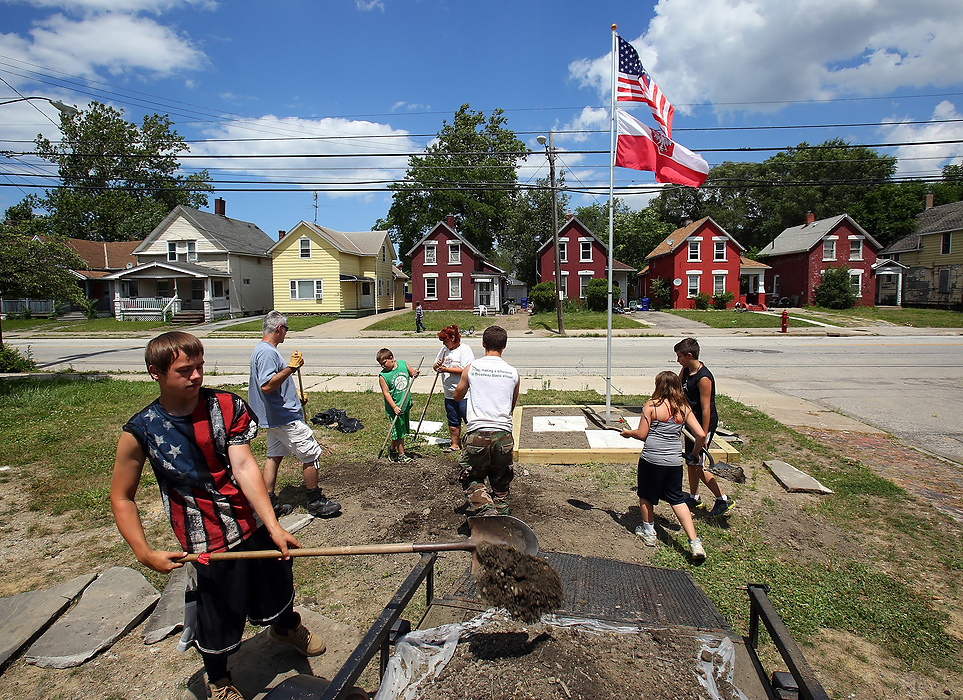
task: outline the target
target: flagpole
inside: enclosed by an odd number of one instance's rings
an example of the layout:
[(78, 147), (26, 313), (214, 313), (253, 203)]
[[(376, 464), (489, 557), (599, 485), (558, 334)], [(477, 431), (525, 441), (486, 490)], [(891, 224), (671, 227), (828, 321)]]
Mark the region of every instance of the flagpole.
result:
[(609, 199), (608, 262), (608, 287), (606, 377), (606, 424), (611, 423), (611, 390), (612, 368), (613, 281), (614, 245), (614, 163), (615, 153), (616, 85), (618, 66), (617, 25), (612, 23), (612, 53), (610, 128), (610, 176)]

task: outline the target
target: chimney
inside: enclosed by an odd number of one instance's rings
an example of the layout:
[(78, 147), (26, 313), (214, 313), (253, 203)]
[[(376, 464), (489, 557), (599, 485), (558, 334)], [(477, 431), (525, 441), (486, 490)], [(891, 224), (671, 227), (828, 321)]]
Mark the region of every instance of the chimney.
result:
[(215, 207), (215, 215), (226, 216), (225, 211), (225, 200), (222, 198), (217, 198), (214, 203)]
[(924, 209), (927, 210), (933, 208), (934, 204), (934, 193), (927, 193), (925, 197), (925, 202)]
[(454, 215), (450, 214), (448, 215), (447, 216), (447, 224), (453, 231), (455, 228)]
[(807, 212), (805, 216), (805, 225), (809, 225), (814, 224), (815, 220), (815, 216), (813, 212)]
[(280, 241), (286, 235), (286, 231), (284, 230), (279, 230), (278, 233), (278, 240)]
[(566, 222), (570, 221), (573, 217), (574, 216), (572, 212), (571, 211), (567, 211), (565, 217), (566, 215)]

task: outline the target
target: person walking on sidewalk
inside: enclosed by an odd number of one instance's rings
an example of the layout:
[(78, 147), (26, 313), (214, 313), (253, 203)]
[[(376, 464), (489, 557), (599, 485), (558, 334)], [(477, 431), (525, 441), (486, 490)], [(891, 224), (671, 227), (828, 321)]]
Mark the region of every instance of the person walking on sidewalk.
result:
[[(460, 465), (460, 480), (470, 506), (476, 515), (509, 514), (509, 490), (513, 475), (513, 454), (514, 448), (512, 414), (518, 399), (520, 382), (517, 370), (502, 359), (501, 355), (507, 344), (507, 333), (501, 326), (493, 325), (484, 330), (482, 342), (486, 355), (475, 360), (465, 368), (454, 392), (454, 401), (460, 401), (467, 397), (467, 422)], [(485, 485), (486, 477), (491, 489), (490, 495)]]
[[(294, 596), (292, 561), (288, 549), (300, 547), (298, 540), (281, 526), (275, 516), (256, 460), (249, 445), (259, 428), (243, 399), (236, 395), (203, 387), (204, 348), (194, 335), (174, 330), (150, 340), (144, 356), (150, 376), (158, 383), (159, 397), (128, 420), (118, 441), (110, 491), (111, 509), (119, 531), (139, 561), (154, 571), (166, 574), (184, 565), (177, 560), (191, 553), (242, 552), (269, 549), (279, 549), (277, 558), (209, 562), (197, 567), (195, 644), (201, 654), (208, 684), (208, 696), (218, 700), (243, 700), (228, 671), (228, 660), (241, 644), (246, 622), (270, 626), (269, 639), (294, 648), (305, 656), (318, 656), (326, 651), (323, 639), (306, 628), (293, 606)], [(167, 515), (182, 551), (155, 550), (149, 542), (135, 501), (146, 461), (150, 461)]]
[(284, 457), (292, 455), (302, 463), (304, 484), (307, 491), (307, 510), (314, 517), (326, 518), (337, 515), (341, 510), (340, 504), (326, 498), (319, 485), (318, 461), (323, 449), (314, 436), (312, 429), (303, 419), (303, 406), (307, 399), (297, 389), (292, 376), (304, 363), (301, 351), (294, 351), (286, 364), (277, 347), (284, 341), (288, 331), (287, 318), (274, 309), (266, 315), (262, 325), (263, 335), (253, 352), (250, 360), (249, 403), (260, 425), (264, 427), (267, 438), (267, 456), (264, 467), (263, 478), (278, 517), (293, 512), (293, 505), (280, 503), (275, 491), (278, 471)]
[[(682, 368), (679, 375), (684, 393), (691, 408), (706, 435), (705, 444), (707, 448), (711, 444), (718, 422), (718, 416), (715, 403), (715, 384), (713, 375), (700, 360), (700, 346), (695, 338), (685, 338), (674, 346), (678, 361)], [(728, 512), (732, 506), (732, 501), (724, 494), (714, 475), (704, 467), (704, 457), (701, 450), (696, 451), (691, 440), (685, 437), (685, 450), (687, 457), (689, 492), (686, 497), (686, 504), (693, 509), (703, 505), (697, 491), (701, 480), (715, 497), (715, 502), (709, 513), (709, 517), (719, 517)]]
[(419, 333), (427, 329), (423, 323), (424, 311), (421, 302), (417, 302), (415, 309), (416, 331)]

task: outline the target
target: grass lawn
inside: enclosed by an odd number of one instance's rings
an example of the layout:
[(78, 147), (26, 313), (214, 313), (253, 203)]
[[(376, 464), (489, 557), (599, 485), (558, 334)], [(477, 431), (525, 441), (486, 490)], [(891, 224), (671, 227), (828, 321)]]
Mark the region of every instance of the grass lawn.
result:
[(2, 329), (10, 331), (48, 331), (86, 333), (95, 332), (137, 332), (153, 330), (172, 330), (173, 326), (157, 321), (119, 321), (114, 318), (102, 318), (72, 321), (45, 319), (6, 319), (2, 321)]
[(837, 318), (843, 323), (850, 325), (866, 325), (861, 320), (889, 322), (896, 325), (920, 328), (963, 328), (963, 313), (954, 311), (912, 308), (878, 307), (870, 306), (838, 310), (819, 307), (807, 307), (800, 310), (800, 315), (804, 316), (809, 312), (823, 321), (826, 317)]
[[(581, 311), (563, 311), (563, 321), (566, 332), (574, 330), (606, 330), (608, 326), (607, 312)], [(557, 330), (558, 323), (557, 312), (553, 311), (534, 313), (529, 316), (529, 328), (536, 329)], [(612, 322), (613, 329), (638, 329), (644, 326), (625, 316), (613, 313)]]
[[(289, 315), (287, 323), (290, 331), (302, 331), (334, 320), (338, 317), (333, 315), (321, 316), (317, 315), (303, 316)], [(234, 333), (246, 333), (251, 332), (258, 336), (262, 335), (264, 316), (259, 316), (249, 321), (243, 323), (230, 325), (219, 331), (215, 331), (214, 335), (223, 333), (227, 334)]]
[[(665, 309), (664, 312), (703, 323), (712, 328), (778, 328), (782, 325), (780, 317), (748, 311), (744, 312), (737, 312), (733, 310), (689, 310)], [(816, 324), (808, 323), (793, 312), (790, 316), (790, 326), (802, 325), (815, 327)]]
[[(703, 566), (692, 568), (691, 573), (728, 620), (748, 620), (748, 599), (738, 587), (751, 580), (770, 583), (771, 597), (793, 635), (803, 642), (826, 629), (841, 630), (880, 645), (912, 667), (939, 678), (939, 668), (960, 668), (959, 643), (948, 628), (948, 619), (928, 592), (931, 582), (955, 591), (963, 561), (963, 540), (960, 526), (853, 459), (849, 459), (753, 409), (719, 395), (719, 410), (727, 426), (746, 439), (741, 448), (744, 462), (753, 463), (791, 453), (794, 465), (815, 476), (835, 492), (805, 510), (808, 517), (835, 527), (861, 542), (884, 538), (888, 546), (827, 550), (822, 559), (799, 557), (784, 539), (766, 540), (765, 512), (743, 510), (746, 523), (731, 527), (701, 525), (701, 533), (712, 555)], [(39, 517), (69, 512), (72, 517), (58, 527), (82, 532), (111, 523), (108, 495), (116, 442), (123, 422), (156, 397), (156, 385), (150, 382), (94, 381), (57, 376), (44, 380), (34, 378), (0, 381), (0, 464), (18, 464), (23, 497)], [(310, 412), (337, 407), (360, 419), (367, 428), (351, 435), (332, 431), (318, 435), (335, 453), (322, 459), (371, 460), (383, 444), (386, 426), (381, 395), (373, 393), (310, 393)], [(519, 397), (525, 405), (599, 403), (603, 398), (594, 391), (565, 392), (536, 390)], [(628, 493), (635, 480), (634, 465), (625, 465), (611, 488)], [(665, 546), (654, 556), (654, 565), (677, 567), (680, 554)], [(83, 554), (93, 563), (111, 555), (92, 546)], [(428, 419), (443, 421), (443, 403), (437, 400), (428, 412)], [(639, 406), (647, 397), (623, 396), (619, 403)], [(259, 461), (264, 459), (264, 437), (252, 444)], [(294, 484), (300, 476), (288, 469), (280, 478)], [(144, 488), (155, 480), (149, 469), (144, 474)], [(418, 397), (412, 416), (423, 406), (424, 397)], [(247, 387), (225, 387), (245, 396)], [(0, 472), (0, 481), (14, 478)], [(758, 488), (751, 480), (743, 488)]]
[[(426, 333), (434, 334), (449, 325), (457, 325), (459, 329), (463, 330), (473, 327), (479, 333), (490, 326), (496, 324), (496, 316), (476, 316), (470, 311), (449, 310), (429, 311), (425, 310), (423, 323), (427, 329)], [(366, 327), (364, 330), (377, 331), (406, 331), (415, 332), (415, 316), (413, 310), (406, 313), (379, 320)]]

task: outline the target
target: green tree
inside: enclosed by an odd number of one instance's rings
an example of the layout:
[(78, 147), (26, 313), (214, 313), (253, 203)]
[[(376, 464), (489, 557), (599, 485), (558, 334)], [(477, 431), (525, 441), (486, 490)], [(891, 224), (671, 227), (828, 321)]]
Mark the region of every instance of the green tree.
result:
[(427, 230), (450, 214), (454, 216), (456, 229), (473, 245), (487, 255), (493, 251), (498, 236), (508, 228), (512, 203), (516, 190), (518, 160), (528, 149), (506, 125), (507, 119), (499, 108), (488, 117), (464, 104), (455, 114), (452, 123), (445, 122), (435, 141), (427, 147), (424, 156), (411, 156), (404, 180), (388, 186), (394, 192), (392, 204), (385, 219), (379, 221), (375, 227), (388, 230), (399, 251), (404, 268), (410, 266), (408, 252)]
[(856, 299), (856, 293), (852, 285), (849, 268), (845, 266), (828, 267), (823, 273), (821, 281), (814, 289), (814, 300), (817, 305), (832, 309), (844, 309), (853, 307)]
[[(587, 309), (593, 311), (607, 311), (608, 305), (608, 280), (600, 278), (593, 278), (587, 283), (585, 293), (585, 304)], [(613, 303), (619, 298), (620, 294), (618, 287), (614, 285), (613, 292)]]
[(38, 204), (49, 213), (48, 221), (50, 233), (61, 236), (106, 241), (143, 239), (177, 204), (196, 207), (207, 204), (207, 193), (212, 190), (206, 170), (186, 176), (177, 173), (179, 166), (178, 155), (190, 150), (185, 141), (173, 128), (168, 117), (157, 115), (145, 116), (140, 126), (126, 121), (121, 110), (95, 102), (76, 116), (61, 114), (62, 139), (56, 144), (38, 134), (35, 149), (40, 157), (57, 165), (61, 184), (47, 191)]
[[(662, 220), (655, 208), (649, 207), (636, 211), (632, 210), (620, 199), (616, 198), (613, 216), (613, 254), (616, 259), (640, 271), (645, 264), (647, 255), (674, 229), (673, 225)], [(575, 213), (576, 217), (607, 245), (608, 241), (608, 205), (604, 203), (597, 203), (578, 208)]]
[[(552, 224), (552, 192), (548, 178), (537, 180), (535, 187), (519, 193), (513, 201), (507, 227), (498, 238), (499, 258), (513, 274), (530, 288), (539, 282), (537, 271), (537, 251), (547, 241), (553, 239)], [(558, 192), (558, 212), (565, 212), (570, 197), (562, 190), (565, 180), (564, 171), (559, 171), (556, 178), (556, 188)]]
[(529, 304), (534, 314), (537, 313), (556, 310), (556, 289), (554, 281), (539, 283), (529, 289)]

